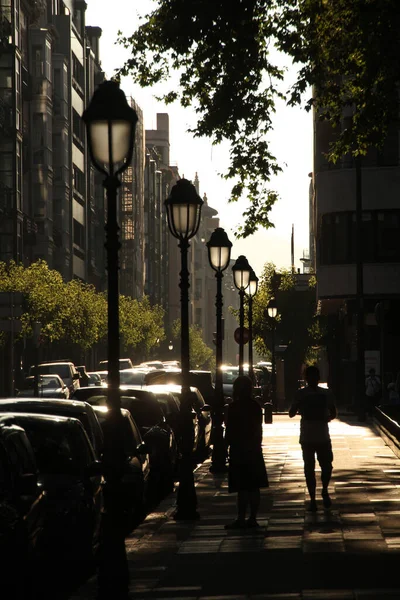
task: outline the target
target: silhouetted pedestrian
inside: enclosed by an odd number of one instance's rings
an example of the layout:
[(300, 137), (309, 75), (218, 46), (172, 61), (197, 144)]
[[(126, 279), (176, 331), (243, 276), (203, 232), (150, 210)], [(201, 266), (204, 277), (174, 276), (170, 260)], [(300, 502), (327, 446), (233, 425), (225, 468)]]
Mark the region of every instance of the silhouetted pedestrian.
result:
[(316, 493), (315, 460), (316, 455), (321, 468), (322, 496), (324, 507), (328, 509), (331, 505), (331, 499), (329, 495), (328, 488), (332, 472), (333, 455), (328, 423), (338, 415), (333, 394), (329, 389), (318, 387), (320, 373), (316, 366), (307, 366), (305, 373), (307, 386), (297, 391), (289, 411), (289, 417), (293, 417), (297, 414), (301, 414), (300, 433), (300, 442), (302, 449), (306, 482), (310, 498), (308, 510), (315, 512), (317, 510)]
[[(268, 487), (268, 479), (262, 452), (262, 411), (260, 406), (252, 397), (252, 383), (250, 378), (246, 376), (240, 376), (233, 382), (233, 401), (229, 406), (227, 415), (226, 436), (226, 441), (229, 448), (229, 462), (228, 479), (229, 493), (238, 492), (237, 505), (238, 514), (236, 520), (225, 526), (229, 528), (258, 527), (256, 518), (260, 502), (260, 488)], [(248, 506), (250, 510), (249, 517), (246, 522), (246, 513)]]
[(376, 376), (375, 368), (370, 368), (369, 372), (369, 376), (366, 378), (365, 383), (366, 407), (368, 414), (372, 415), (374, 407), (376, 406), (380, 398), (381, 388), (381, 383), (379, 377)]

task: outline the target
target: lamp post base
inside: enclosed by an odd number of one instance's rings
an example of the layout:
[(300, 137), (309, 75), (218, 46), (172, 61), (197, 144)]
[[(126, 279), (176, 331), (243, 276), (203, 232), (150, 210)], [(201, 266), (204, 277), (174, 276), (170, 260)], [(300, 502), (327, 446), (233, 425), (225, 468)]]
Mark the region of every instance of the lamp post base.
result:
[(192, 454), (191, 449), (182, 454), (179, 470), (180, 471), (179, 482), (177, 493), (177, 509), (173, 518), (176, 520), (197, 520), (201, 517), (197, 511), (197, 498), (194, 479)]

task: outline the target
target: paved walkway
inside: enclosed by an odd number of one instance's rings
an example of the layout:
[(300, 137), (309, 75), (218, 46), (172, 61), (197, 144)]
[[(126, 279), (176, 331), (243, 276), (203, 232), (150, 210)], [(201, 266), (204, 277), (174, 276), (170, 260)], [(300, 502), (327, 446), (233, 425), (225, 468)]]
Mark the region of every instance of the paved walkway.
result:
[[(305, 512), (306, 492), (299, 442), (299, 419), (274, 414), (274, 424), (264, 426), (264, 451), (271, 487), (263, 491), (259, 520), (260, 530), (226, 531), (223, 526), (235, 517), (235, 495), (228, 495), (226, 477), (217, 478), (209, 473), (209, 460), (199, 467), (196, 473), (200, 520), (192, 523), (176, 522), (171, 518), (175, 496), (169, 496), (126, 541), (131, 576), (130, 597), (134, 599), (238, 600), (359, 600), (400, 599), (400, 461), (386, 445), (370, 423), (358, 423), (354, 417), (344, 416), (330, 424), (335, 459), (331, 488), (333, 504), (331, 511), (324, 511), (319, 497), (319, 511), (315, 514)], [(96, 582), (94, 578), (83, 586), (70, 600), (91, 600), (96, 598)]]

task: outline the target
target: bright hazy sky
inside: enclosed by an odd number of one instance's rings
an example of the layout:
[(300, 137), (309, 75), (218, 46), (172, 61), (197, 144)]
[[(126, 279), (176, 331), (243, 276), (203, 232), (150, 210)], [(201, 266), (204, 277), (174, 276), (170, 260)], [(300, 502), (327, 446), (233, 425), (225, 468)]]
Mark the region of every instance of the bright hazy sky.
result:
[[(274, 119), (274, 130), (270, 137), (272, 153), (286, 166), (283, 173), (271, 180), (269, 188), (277, 191), (280, 197), (271, 212), (270, 220), (275, 224), (275, 228), (260, 231), (245, 240), (235, 240), (233, 232), (241, 221), (246, 202), (228, 204), (232, 182), (223, 180), (217, 174), (225, 171), (229, 162), (228, 145), (212, 146), (210, 140), (194, 138), (185, 131), (195, 122), (195, 113), (188, 108), (184, 109), (179, 104), (166, 106), (156, 101), (153, 96), (159, 94), (162, 88), (142, 89), (126, 77), (121, 86), (127, 95), (132, 96), (143, 110), (146, 129), (156, 128), (156, 112), (168, 112), (170, 124), (170, 164), (178, 164), (180, 175), (193, 180), (197, 171), (200, 183), (200, 196), (206, 192), (210, 206), (219, 211), (220, 224), (227, 232), (233, 244), (232, 258), (245, 254), (256, 273), (260, 275), (265, 262), (273, 262), (278, 267), (290, 267), (291, 256), (290, 245), (292, 222), (295, 229), (295, 267), (302, 267), (300, 259), (303, 255), (303, 249), (308, 249), (309, 216), (308, 197), (310, 180), (308, 175), (312, 170), (312, 116), (301, 108), (287, 108), (284, 103), (279, 104)], [(122, 65), (129, 52), (115, 44), (118, 30), (129, 36), (138, 26), (138, 14), (147, 14), (153, 5), (152, 0), (87, 0), (86, 25), (101, 26), (103, 32), (100, 41), (100, 55), (102, 66), (108, 78), (112, 76), (114, 69)], [(295, 80), (293, 70), (288, 70), (288, 82)], [(281, 90), (289, 88), (287, 82)]]

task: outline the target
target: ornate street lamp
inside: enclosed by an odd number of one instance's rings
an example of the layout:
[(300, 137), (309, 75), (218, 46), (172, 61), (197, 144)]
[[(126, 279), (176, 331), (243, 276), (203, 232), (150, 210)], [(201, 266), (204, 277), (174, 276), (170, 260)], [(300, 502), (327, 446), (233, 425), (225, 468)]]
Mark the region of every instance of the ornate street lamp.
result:
[(120, 507), (111, 499), (117, 496), (112, 492), (112, 488), (118, 489), (121, 475), (123, 471), (124, 454), (122, 429), (123, 421), (119, 391), (120, 380), (119, 367), (119, 314), (118, 255), (120, 246), (118, 236), (119, 228), (117, 220), (117, 190), (120, 185), (119, 175), (130, 165), (133, 153), (135, 130), (138, 119), (136, 112), (128, 105), (125, 95), (116, 81), (105, 81), (99, 85), (82, 117), (87, 129), (88, 146), (91, 159), (96, 169), (105, 175), (103, 184), (107, 193), (107, 221), (105, 227), (106, 239), (108, 282), (108, 381), (110, 392), (107, 398), (107, 403), (111, 414), (104, 436), (103, 462), (109, 488), (107, 496), (104, 530), (105, 539), (99, 575), (100, 583), (106, 598), (108, 592), (116, 595), (119, 585), (123, 593), (127, 592), (129, 578), (126, 560), (124, 537), (124, 530), (120, 517)]
[(252, 268), (250, 276), (249, 283), (247, 290), (249, 309), (249, 313), (248, 317), (249, 323), (249, 376), (254, 384), (253, 354), (253, 297), (257, 294), (258, 288), (258, 282), (259, 280)]
[(181, 457), (179, 469), (179, 486), (177, 496), (177, 510), (174, 517), (177, 520), (190, 520), (198, 518), (197, 507), (197, 500), (194, 482), (192, 459), (193, 436), (194, 436), (191, 410), (189, 373), (190, 369), (189, 328), (189, 282), (188, 259), (189, 240), (198, 232), (203, 202), (192, 183), (185, 179), (180, 179), (172, 188), (169, 196), (165, 202), (169, 229), (173, 236), (179, 240), (179, 246), (181, 253), (180, 287), (181, 291), (181, 357), (182, 391), (181, 420), (182, 424), (181, 447)]
[(244, 349), (244, 299), (245, 291), (249, 284), (250, 279), (251, 269), (246, 257), (244, 255), (240, 255), (236, 261), (232, 268), (235, 287), (239, 290), (240, 303), (239, 318), (240, 337), (239, 338), (239, 376), (243, 375)]
[(221, 369), (222, 363), (222, 312), (223, 304), (222, 285), (223, 271), (229, 266), (232, 244), (223, 228), (216, 228), (207, 243), (209, 263), (212, 268), (215, 272), (215, 276), (217, 280), (216, 307), (216, 367), (215, 390), (215, 404), (213, 412), (213, 443), (212, 464), (209, 470), (214, 473), (226, 471), (226, 447), (223, 434), (224, 403), (222, 373)]
[(272, 356), (272, 372), (271, 376), (272, 394), (272, 404), (275, 411), (277, 410), (276, 403), (276, 366), (275, 343), (275, 339), (276, 319), (278, 312), (276, 300), (275, 298), (272, 298), (267, 305), (267, 309), (268, 315), (271, 320), (272, 324), (272, 340), (271, 344), (272, 346), (271, 350)]

